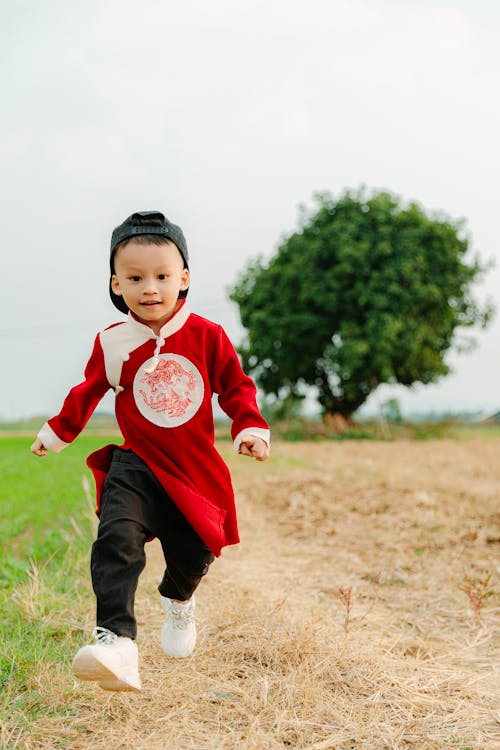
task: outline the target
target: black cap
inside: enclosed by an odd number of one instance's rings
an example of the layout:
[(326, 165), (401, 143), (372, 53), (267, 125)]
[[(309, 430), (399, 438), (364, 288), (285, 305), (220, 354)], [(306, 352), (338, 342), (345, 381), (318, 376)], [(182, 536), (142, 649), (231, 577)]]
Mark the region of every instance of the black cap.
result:
[[(117, 246), (124, 240), (140, 235), (161, 235), (170, 240), (176, 245), (184, 261), (184, 267), (188, 268), (189, 259), (186, 240), (180, 227), (170, 222), (160, 211), (144, 211), (132, 214), (124, 222), (114, 229), (111, 237), (110, 260), (110, 268), (111, 276), (115, 273), (114, 258)], [(111, 287), (111, 277), (109, 287), (110, 296), (113, 303), (121, 312), (128, 313), (128, 308), (122, 296), (114, 293)], [(180, 296), (186, 296), (187, 290), (180, 292)]]

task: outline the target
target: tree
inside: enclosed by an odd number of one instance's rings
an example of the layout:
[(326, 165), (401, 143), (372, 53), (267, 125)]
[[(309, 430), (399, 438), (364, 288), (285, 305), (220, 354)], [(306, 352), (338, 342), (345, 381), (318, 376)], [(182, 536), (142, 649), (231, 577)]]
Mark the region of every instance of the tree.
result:
[(324, 415), (340, 415), (347, 420), (382, 382), (405, 385), (433, 383), (450, 371), (444, 359), (450, 347), (458, 345), (456, 329), (487, 324), (493, 311), (490, 304), (479, 305), (471, 296), (471, 287), (486, 269), (476, 257), (467, 262), (469, 240), (463, 224), (439, 215), (428, 216), (415, 202), (403, 207), (395, 196), (385, 191), (367, 195), (365, 190), (354, 193), (347, 191), (336, 200), (328, 193), (315, 196), (317, 205), (313, 212), (302, 216), (301, 227), (281, 242), (275, 255), (266, 263), (260, 258), (249, 263), (230, 292), (230, 298), (238, 304), (242, 323), (248, 335), (240, 350), (244, 364), (264, 391), (290, 403), (303, 394), (305, 386), (315, 386)]

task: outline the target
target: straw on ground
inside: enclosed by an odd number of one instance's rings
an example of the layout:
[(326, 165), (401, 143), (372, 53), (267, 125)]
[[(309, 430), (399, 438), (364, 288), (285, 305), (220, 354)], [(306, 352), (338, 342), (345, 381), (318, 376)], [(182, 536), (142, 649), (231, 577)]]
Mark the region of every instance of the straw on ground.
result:
[[(143, 692), (137, 695), (111, 694), (73, 680), (69, 664), (40, 660), (26, 689), (52, 712), (28, 726), (16, 712), (16, 696), (11, 696), (10, 720), (2, 726), (1, 748), (33, 750), (66, 747), (76, 750), (268, 750), (287, 748), (310, 750), (434, 750), (438, 748), (488, 750), (500, 747), (500, 669), (498, 644), (499, 440), (443, 441), (430, 442), (275, 444), (272, 460), (262, 466), (226, 455), (232, 466), (239, 506), (242, 545), (225, 550), (198, 591), (197, 606), (200, 636), (195, 655), (186, 661), (166, 659), (157, 640), (163, 617), (156, 588), (161, 575), (161, 553), (155, 541), (148, 548), (148, 565), (140, 584), (137, 601)], [(82, 598), (75, 611), (44, 610), (58, 632), (79, 630), (82, 644), (93, 626), (93, 601), (88, 580), (82, 579)], [(16, 606), (25, 606), (34, 618), (40, 615), (41, 578), (34, 576)]]

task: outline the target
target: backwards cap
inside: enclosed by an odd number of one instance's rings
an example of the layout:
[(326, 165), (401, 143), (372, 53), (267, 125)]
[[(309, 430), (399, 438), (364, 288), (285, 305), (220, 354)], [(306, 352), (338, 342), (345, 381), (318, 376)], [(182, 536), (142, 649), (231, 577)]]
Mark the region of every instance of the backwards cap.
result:
[[(114, 260), (117, 247), (121, 242), (139, 235), (162, 235), (173, 242), (177, 247), (183, 259), (185, 268), (188, 268), (189, 258), (185, 237), (180, 227), (170, 222), (160, 211), (144, 211), (132, 214), (124, 222), (114, 229), (111, 237), (110, 260), (110, 269), (111, 277), (115, 272)], [(128, 313), (128, 308), (122, 296), (115, 294), (112, 290), (110, 277), (109, 291), (112, 302), (121, 312)], [(180, 296), (186, 296), (188, 290), (180, 292)]]

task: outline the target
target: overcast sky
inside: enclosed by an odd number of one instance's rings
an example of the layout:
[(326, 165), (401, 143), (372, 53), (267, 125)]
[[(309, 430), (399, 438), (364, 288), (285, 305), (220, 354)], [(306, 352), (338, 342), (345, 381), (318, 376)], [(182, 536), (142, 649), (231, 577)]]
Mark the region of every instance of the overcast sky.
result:
[[(236, 308), (227, 300), (227, 290), (251, 256), (273, 254), (282, 235), (296, 228), (299, 203), (311, 204), (314, 191), (330, 190), (336, 195), (348, 187), (384, 188), (421, 205), (466, 220), (475, 252), (498, 263), (475, 293), (478, 299), (496, 298), (500, 279), (499, 209), (500, 51), (498, 40), (500, 5), (482, 0), (443, 1), (297, 0), (193, 0), (132, 2), (128, 0), (3, 0), (0, 9), (2, 98), (0, 152), (1, 158), (2, 290), (0, 420), (57, 412), (69, 387), (79, 381), (97, 331), (121, 318), (107, 296), (109, 239), (113, 227), (135, 210), (158, 209), (184, 228), (191, 257), (190, 308), (223, 324), (236, 344), (242, 335)], [(475, 353), (448, 357), (456, 373), (434, 387), (383, 390), (380, 397), (397, 396), (404, 410), (500, 409), (500, 325), (498, 317), (486, 332), (478, 332)]]

